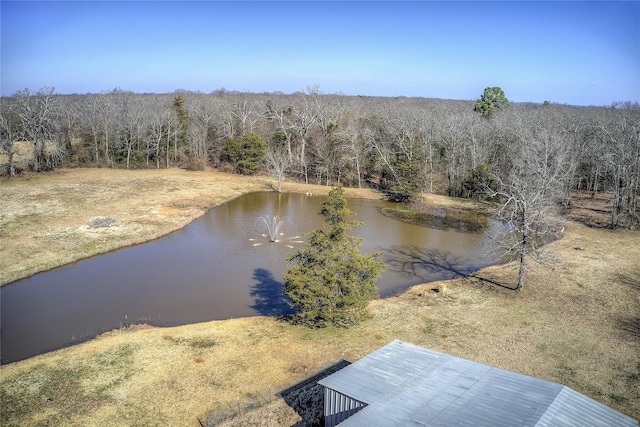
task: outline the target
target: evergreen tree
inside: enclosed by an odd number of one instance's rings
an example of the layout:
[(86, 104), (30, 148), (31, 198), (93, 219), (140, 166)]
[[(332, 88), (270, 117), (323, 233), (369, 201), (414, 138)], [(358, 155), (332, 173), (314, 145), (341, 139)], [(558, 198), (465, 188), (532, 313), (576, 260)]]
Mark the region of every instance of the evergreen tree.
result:
[(189, 131), (190, 119), (188, 111), (185, 106), (185, 99), (183, 94), (178, 94), (173, 100), (172, 107), (175, 112), (177, 116), (179, 126), (177, 134), (177, 139), (176, 143), (179, 150), (183, 150), (187, 146), (188, 140)]
[(297, 318), (313, 326), (323, 326), (327, 324), (346, 326), (356, 323), (365, 316), (368, 302), (378, 297), (379, 293), (375, 281), (387, 266), (379, 259), (381, 253), (363, 255), (358, 247), (362, 240), (348, 235), (347, 231), (363, 224), (347, 219), (354, 214), (347, 206), (347, 202), (342, 187), (331, 190), (328, 198), (323, 204), (320, 214), (325, 217), (324, 229), (313, 231), (307, 235), (308, 239), (303, 249), (287, 258), (288, 271), (285, 275), (285, 293), (290, 297), (292, 306), (298, 310)]
[(420, 183), (420, 168), (425, 162), (425, 156), (416, 141), (412, 141), (410, 137), (404, 137), (402, 144), (402, 149), (396, 158), (394, 166), (396, 182), (391, 188), (394, 194), (390, 194), (390, 200), (406, 203), (417, 198), (420, 194), (419, 181)]
[(509, 102), (505, 95), (503, 90), (499, 87), (487, 87), (479, 99), (475, 102), (474, 110), (483, 116), (488, 117), (492, 116), (497, 109), (508, 107)]
[(246, 133), (239, 142), (235, 139), (229, 139), (222, 153), (221, 159), (233, 165), (236, 171), (243, 175), (252, 175), (260, 169), (263, 165), (266, 153), (267, 146), (264, 140), (258, 135), (254, 133)]

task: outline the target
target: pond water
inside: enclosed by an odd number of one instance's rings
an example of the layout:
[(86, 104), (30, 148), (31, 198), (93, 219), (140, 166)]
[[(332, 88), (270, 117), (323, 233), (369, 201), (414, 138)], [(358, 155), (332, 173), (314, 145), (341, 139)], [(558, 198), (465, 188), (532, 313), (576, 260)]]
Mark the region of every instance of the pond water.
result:
[[(98, 256), (0, 287), (1, 344), (0, 353), (3, 364), (87, 340), (103, 332), (132, 323), (146, 322), (158, 326), (169, 326), (246, 316), (290, 313), (282, 291), (286, 255), (303, 248), (304, 234), (322, 226), (323, 218), (318, 213), (325, 198), (298, 194), (254, 193), (242, 197), (215, 208), (183, 229), (157, 240)], [(379, 209), (390, 204), (380, 201), (349, 199), (348, 206), (364, 225), (351, 233), (366, 240), (360, 247), (363, 253), (382, 251), (388, 267), (377, 283), (383, 297), (395, 294), (414, 284), (464, 275), (493, 263), (486, 254), (489, 239), (484, 234), (459, 232), (455, 230), (420, 227), (395, 220), (381, 214)], [(270, 219), (277, 214), (282, 221), (276, 241), (271, 243), (263, 216)]]

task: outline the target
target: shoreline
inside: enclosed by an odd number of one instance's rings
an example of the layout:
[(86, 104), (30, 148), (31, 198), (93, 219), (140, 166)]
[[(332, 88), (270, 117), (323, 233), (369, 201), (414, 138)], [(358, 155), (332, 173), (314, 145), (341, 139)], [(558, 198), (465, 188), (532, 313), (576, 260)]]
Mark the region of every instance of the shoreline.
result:
[[(176, 223), (174, 229), (166, 229), (166, 234), (156, 236), (152, 233), (148, 240), (136, 236), (137, 243), (115, 246), (105, 252), (73, 260), (67, 264), (36, 272), (35, 275), (42, 274), (59, 268), (63, 268), (95, 257), (119, 251), (135, 245), (141, 245), (158, 240), (187, 227), (211, 210), (251, 193), (270, 190), (261, 190), (249, 189), (248, 191), (220, 200), (219, 204), (204, 209), (197, 215), (182, 223)], [(3, 358), (2, 365), (6, 365), (24, 360), (54, 351), (78, 345), (93, 339), (105, 333), (121, 329), (129, 329), (121, 322), (108, 325), (94, 332), (84, 334), (80, 339), (53, 345), (53, 347), (38, 349), (36, 353), (26, 354), (17, 353), (10, 359)], [(259, 312), (251, 315), (247, 315), (224, 317), (214, 317), (197, 321), (165, 325), (156, 323), (142, 318), (131, 322), (131, 326), (147, 325), (151, 327), (165, 328), (175, 326), (195, 325), (199, 323), (223, 320), (231, 320), (246, 317), (260, 317)], [(322, 196), (330, 191), (331, 187), (318, 188), (317, 186), (297, 184), (292, 184), (290, 189), (286, 189), (283, 193), (292, 194), (300, 194), (309, 193), (309, 189), (313, 190), (314, 194)], [(387, 299), (397, 297), (419, 283), (414, 282), (399, 281), (397, 286), (393, 292), (380, 295), (380, 299)], [(381, 194), (371, 190), (351, 189), (350, 199), (362, 198), (376, 199), (381, 198)], [(21, 289), (13, 286), (20, 286), (20, 281), (29, 278), (25, 277), (5, 285), (15, 290)]]
[[(636, 386), (639, 372), (640, 336), (635, 327), (640, 307), (639, 233), (593, 228), (569, 220), (563, 239), (550, 243), (546, 249), (560, 261), (550, 270), (531, 262), (523, 292), (515, 293), (491, 284), (514, 284), (518, 266), (509, 264), (487, 267), (470, 277), (413, 286), (400, 294), (369, 303), (370, 317), (352, 328), (310, 329), (281, 322), (271, 317), (257, 316), (165, 327), (138, 326), (106, 332), (88, 341), (2, 366), (0, 424), (11, 426), (40, 424), (107, 425), (197, 425), (209, 410), (237, 402), (238, 397), (285, 388), (341, 359), (354, 361), (396, 339), (474, 361), (563, 384), (637, 419), (640, 415), (640, 392)], [(263, 191), (266, 178), (249, 179), (212, 172), (188, 173), (177, 170), (133, 171), (70, 170), (65, 177), (34, 177), (28, 182), (0, 183), (0, 197), (8, 202), (0, 217), (0, 227), (14, 220), (13, 229), (2, 229), (3, 255), (11, 250), (24, 257), (40, 250), (45, 257), (54, 249), (76, 250), (114, 241), (105, 228), (92, 234), (83, 228), (93, 216), (116, 216), (123, 231), (133, 232), (165, 227), (174, 219), (184, 219), (185, 213), (205, 208), (224, 191), (229, 197), (253, 187)], [(580, 215), (595, 212), (592, 199), (583, 199)], [(460, 203), (443, 197), (426, 195), (426, 203)], [(76, 247), (67, 234), (86, 243)], [(304, 188), (291, 182), (286, 191)], [(446, 287), (443, 293), (433, 291), (439, 284)], [(365, 197), (381, 197), (367, 190)], [(314, 186), (314, 192), (331, 188)]]
[[(40, 273), (113, 251), (159, 239), (183, 228), (204, 215), (211, 209), (251, 192), (273, 191), (269, 177), (243, 177), (227, 174), (210, 169), (200, 172), (177, 170), (132, 170), (83, 168), (79, 169), (64, 169), (50, 174), (4, 179), (0, 187), (0, 196), (7, 205), (8, 211), (20, 211), (20, 189), (45, 181), (54, 181), (36, 195), (45, 199), (34, 214), (9, 213), (8, 218), (0, 218), (0, 226), (5, 226), (8, 231), (1, 237), (5, 240), (0, 251), (0, 286), (4, 286)], [(114, 175), (116, 179), (109, 186), (113, 191), (115, 186), (126, 183), (128, 177), (142, 181), (169, 174), (171, 178), (179, 177), (184, 185), (196, 185), (195, 190), (184, 187), (174, 191), (183, 192), (174, 201), (170, 195), (155, 194), (149, 202), (138, 195), (123, 207), (104, 198), (120, 200), (131, 195), (131, 190), (114, 191), (115, 195), (102, 195), (97, 206), (88, 206), (82, 222), (73, 216), (73, 203), (66, 209), (64, 197), (72, 187), (65, 179), (79, 179), (78, 187), (96, 185), (91, 178), (92, 174), (107, 175), (106, 182)], [(326, 194), (332, 187), (284, 182), (283, 192), (301, 193), (312, 191), (316, 194)], [(55, 195), (61, 195), (60, 218), (54, 227), (46, 227), (47, 215), (42, 210), (56, 204)], [(371, 198), (379, 197), (379, 193), (369, 189), (348, 189), (348, 197)], [(109, 227), (92, 228), (88, 225), (93, 218), (112, 217), (117, 221)], [(16, 248), (19, 256), (13, 256), (12, 246), (19, 240), (32, 241), (29, 248)], [(28, 221), (25, 237), (22, 217), (36, 216), (41, 217)], [(38, 240), (45, 240), (46, 247), (34, 243)], [(155, 192), (161, 192), (162, 188), (154, 188)], [(225, 186), (229, 181), (236, 185)], [(62, 238), (68, 241), (57, 244)], [(215, 179), (221, 179), (223, 183), (217, 183)], [(41, 228), (45, 228), (45, 236), (41, 232)]]

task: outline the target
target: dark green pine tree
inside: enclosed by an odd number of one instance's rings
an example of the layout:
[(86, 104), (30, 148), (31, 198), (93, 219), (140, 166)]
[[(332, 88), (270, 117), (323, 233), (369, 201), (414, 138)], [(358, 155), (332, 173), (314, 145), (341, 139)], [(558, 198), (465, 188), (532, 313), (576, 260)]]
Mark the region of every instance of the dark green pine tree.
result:
[(185, 99), (183, 94), (178, 94), (173, 101), (172, 106), (177, 115), (178, 119), (179, 126), (177, 136), (177, 143), (179, 148), (182, 149), (187, 145), (189, 132), (190, 119), (188, 111), (185, 106)]
[(285, 292), (290, 298), (290, 303), (297, 311), (296, 318), (311, 326), (324, 326), (328, 324), (339, 326), (348, 326), (356, 323), (365, 317), (368, 303), (380, 295), (375, 282), (387, 265), (379, 260), (382, 253), (363, 255), (358, 246), (363, 240), (348, 235), (347, 231), (363, 224), (347, 219), (355, 213), (348, 209), (343, 189), (339, 187), (331, 191), (328, 198), (323, 204), (320, 214), (324, 216), (325, 222), (323, 229), (313, 231), (307, 234), (308, 239), (303, 249), (296, 254), (292, 254), (286, 261), (289, 269), (285, 276)]
[(503, 90), (499, 87), (487, 87), (479, 99), (475, 102), (474, 110), (487, 118), (492, 116), (496, 110), (508, 107), (509, 102), (505, 95)]
[(243, 175), (252, 175), (260, 169), (263, 165), (267, 146), (263, 138), (254, 133), (247, 133), (242, 137), (240, 145), (241, 153), (241, 158), (238, 162), (238, 172)]
[(254, 133), (246, 133), (239, 142), (235, 139), (229, 139), (222, 153), (221, 160), (233, 165), (237, 173), (244, 175), (252, 175), (260, 169), (263, 165), (267, 146), (262, 137)]

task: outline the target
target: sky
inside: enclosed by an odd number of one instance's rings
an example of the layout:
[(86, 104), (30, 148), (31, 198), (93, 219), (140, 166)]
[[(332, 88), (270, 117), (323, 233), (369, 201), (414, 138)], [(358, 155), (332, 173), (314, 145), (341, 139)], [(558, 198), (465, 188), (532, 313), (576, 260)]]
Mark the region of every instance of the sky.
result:
[(196, 1), (107, 1), (0, 1), (0, 93), (5, 97), (25, 88), (55, 87), (56, 93), (99, 93), (119, 88), (140, 93), (167, 93), (182, 89), (207, 93), (223, 88), (230, 91), (293, 93), (317, 86), (320, 92), (350, 95), (420, 97), (469, 100), (479, 98), (485, 87), (500, 86), (509, 100), (516, 102), (553, 102), (576, 105), (609, 105), (615, 101), (640, 102), (640, 2), (548, 1), (535, 2), (383, 1), (248, 2)]

